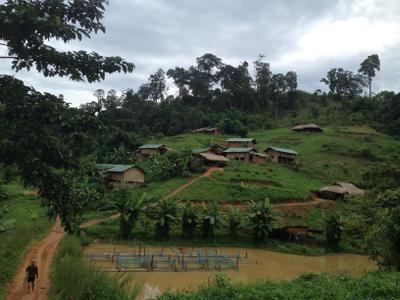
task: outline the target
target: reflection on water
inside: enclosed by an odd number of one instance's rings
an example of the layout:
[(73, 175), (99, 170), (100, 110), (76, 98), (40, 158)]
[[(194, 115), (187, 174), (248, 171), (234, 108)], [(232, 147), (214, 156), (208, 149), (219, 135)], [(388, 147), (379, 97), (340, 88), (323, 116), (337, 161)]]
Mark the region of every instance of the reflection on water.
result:
[[(331, 254), (320, 256), (306, 256), (287, 254), (258, 249), (225, 247), (211, 248), (173, 248), (147, 247), (145, 250), (151, 253), (177, 253), (204, 252), (215, 253), (216, 252), (235, 257), (239, 251), (241, 258), (238, 271), (233, 269), (229, 269), (224, 271), (232, 280), (246, 282), (257, 279), (287, 280), (295, 278), (304, 273), (320, 273), (324, 272), (335, 273), (346, 272), (353, 275), (360, 275), (368, 271), (376, 269), (376, 265), (365, 256), (349, 254)], [(168, 272), (164, 271), (142, 272), (138, 273), (138, 277), (143, 280), (145, 286), (142, 293), (142, 297), (146, 296), (148, 300), (152, 296), (156, 295), (163, 291), (172, 289), (183, 290), (192, 290), (207, 282), (212, 274), (217, 271), (212, 270), (206, 270), (182, 272)], [(84, 250), (88, 253), (115, 252), (133, 252), (138, 253), (138, 247), (135, 249), (124, 245), (92, 244)], [(98, 267), (109, 269), (114, 268), (113, 263), (99, 263)]]

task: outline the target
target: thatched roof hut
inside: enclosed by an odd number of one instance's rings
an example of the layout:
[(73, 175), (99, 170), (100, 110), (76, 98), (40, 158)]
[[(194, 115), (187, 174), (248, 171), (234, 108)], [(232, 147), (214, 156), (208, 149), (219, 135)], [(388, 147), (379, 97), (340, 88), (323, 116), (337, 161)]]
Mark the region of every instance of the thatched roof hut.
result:
[(357, 196), (364, 195), (365, 192), (361, 189), (354, 185), (355, 184), (344, 182), (336, 182), (332, 185), (323, 187), (318, 191), (318, 194), (325, 198), (330, 199), (336, 200), (337, 199), (343, 199), (345, 195), (352, 196)]
[(230, 138), (226, 140), (226, 141), (231, 148), (250, 148), (254, 147), (257, 143), (256, 139), (252, 138)]
[(202, 133), (212, 135), (217, 135), (221, 134), (221, 130), (220, 132), (219, 128), (213, 127), (202, 127), (204, 128), (199, 128), (191, 131), (194, 133)]
[(323, 131), (322, 128), (315, 124), (311, 123), (309, 124), (298, 125), (292, 128), (292, 130), (299, 132), (319, 132)]

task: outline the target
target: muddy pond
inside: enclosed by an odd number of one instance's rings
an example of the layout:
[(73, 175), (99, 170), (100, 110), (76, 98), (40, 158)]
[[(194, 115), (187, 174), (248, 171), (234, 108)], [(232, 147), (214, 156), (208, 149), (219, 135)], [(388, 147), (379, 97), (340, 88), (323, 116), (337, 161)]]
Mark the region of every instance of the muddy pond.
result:
[[(209, 260), (213, 257), (226, 258), (227, 264), (218, 266), (213, 262), (205, 268), (199, 264), (198, 268), (189, 266), (185, 271), (181, 268), (168, 265), (155, 268), (151, 271), (142, 268), (135, 277), (144, 283), (143, 298), (148, 294), (156, 294), (168, 290), (195, 290), (199, 285), (207, 283), (211, 276), (220, 269), (234, 281), (246, 282), (259, 279), (284, 280), (293, 279), (305, 273), (340, 273), (345, 272), (356, 276), (376, 269), (376, 265), (367, 256), (350, 254), (330, 254), (319, 256), (306, 256), (280, 253), (261, 249), (226, 247), (219, 247), (215, 248), (209, 247), (190, 248), (172, 247), (149, 247), (143, 248), (121, 245), (99, 244), (95, 243), (85, 248), (85, 255), (98, 254), (114, 254), (123, 253), (134, 256), (146, 251), (148, 256), (156, 255), (162, 253), (164, 258), (169, 257), (185, 257), (195, 257), (197, 263), (200, 254), (204, 261), (205, 254)], [(117, 267), (115, 260), (104, 261), (88, 258), (91, 264), (108, 271), (116, 271)]]

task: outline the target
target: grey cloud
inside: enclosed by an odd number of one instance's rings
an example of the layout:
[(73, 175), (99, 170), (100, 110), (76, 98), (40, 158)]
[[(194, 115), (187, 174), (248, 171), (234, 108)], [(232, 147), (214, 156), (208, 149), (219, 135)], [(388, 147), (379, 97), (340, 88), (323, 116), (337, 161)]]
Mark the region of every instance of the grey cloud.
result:
[[(21, 72), (16, 75), (41, 90), (65, 95), (66, 99), (74, 105), (93, 100), (91, 94), (97, 88), (123, 90), (130, 88), (137, 88), (152, 73), (161, 67), (165, 70), (178, 66), (186, 67), (194, 63), (196, 57), (208, 52), (212, 53), (233, 64), (246, 60), (251, 63), (260, 53), (265, 54), (274, 72), (297, 71), (300, 88), (311, 91), (325, 87), (318, 82), (330, 68), (340, 66), (357, 71), (360, 62), (371, 52), (361, 52), (347, 56), (326, 57), (318, 61), (295, 61), (288, 65), (279, 65), (279, 61), (282, 56), (297, 51), (298, 39), (311, 28), (318, 25), (321, 20), (347, 18), (354, 16), (364, 15), (372, 20), (394, 20), (398, 6), (396, 0), (373, 0), (374, 5), (367, 5), (372, 1), (358, 0), (353, 1), (289, 0), (207, 0), (203, 1), (183, 0), (154, 0), (150, 1), (138, 0), (112, 0), (106, 11), (105, 23), (107, 30), (106, 34), (99, 34), (87, 40), (66, 45), (56, 44), (60, 48), (93, 50), (103, 55), (117, 55), (135, 63), (136, 68), (133, 74), (117, 74), (109, 76), (104, 82), (94, 84), (78, 83), (58, 78), (44, 78), (35, 72)], [(399, 71), (398, 55), (400, 44), (396, 45), (379, 53), (382, 61), (382, 72), (376, 77), (375, 88), (388, 88), (400, 91), (400, 85), (394, 80)], [(0, 73), (12, 73), (7, 62), (0, 61)]]

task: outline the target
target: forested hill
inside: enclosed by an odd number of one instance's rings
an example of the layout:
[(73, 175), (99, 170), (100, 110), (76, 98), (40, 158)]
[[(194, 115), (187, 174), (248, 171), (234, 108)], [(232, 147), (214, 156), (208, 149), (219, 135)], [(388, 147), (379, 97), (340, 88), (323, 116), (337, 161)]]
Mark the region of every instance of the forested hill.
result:
[[(97, 116), (106, 126), (113, 126), (136, 137), (146, 138), (157, 133), (165, 135), (176, 135), (192, 129), (207, 126), (218, 126), (226, 133), (244, 135), (250, 130), (272, 128), (306, 122), (314, 122), (324, 125), (352, 125), (367, 124), (381, 131), (397, 136), (400, 131), (400, 95), (393, 92), (383, 91), (368, 96), (375, 72), (380, 68), (378, 55), (372, 55), (362, 62), (357, 73), (339, 68), (334, 68), (328, 71), (326, 77), (320, 80), (330, 88), (327, 94), (318, 90), (313, 93), (297, 90), (297, 74), (293, 71), (289, 71), (285, 74), (271, 72), (270, 66), (261, 56), (253, 63), (254, 75), (250, 74), (248, 62), (244, 62), (235, 67), (227, 64), (213, 54), (206, 54), (196, 59), (196, 63), (188, 68), (176, 67), (165, 72), (160, 69), (149, 77), (148, 81), (142, 84), (137, 91), (129, 90), (125, 91), (122, 96), (118, 96), (115, 90), (106, 91), (98, 90), (94, 93), (99, 101), (87, 103), (81, 106), (82, 110)], [(167, 77), (171, 79), (179, 92), (176, 96), (167, 95)]]

